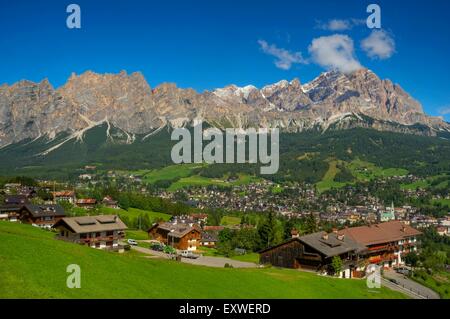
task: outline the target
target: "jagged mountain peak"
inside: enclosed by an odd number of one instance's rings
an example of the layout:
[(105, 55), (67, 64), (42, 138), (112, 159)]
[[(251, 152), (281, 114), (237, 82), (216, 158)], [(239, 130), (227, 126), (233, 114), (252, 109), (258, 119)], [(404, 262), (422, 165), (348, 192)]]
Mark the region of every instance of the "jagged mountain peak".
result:
[[(140, 71), (128, 74), (125, 70), (117, 74), (103, 74), (87, 71), (79, 75), (73, 73), (64, 85), (55, 90), (46, 78), (39, 83), (23, 80), (10, 86), (4, 85), (0, 87), (0, 146), (47, 134), (56, 135), (60, 132), (75, 132), (85, 129), (89, 123), (97, 123), (107, 118), (109, 123), (131, 134), (147, 134), (170, 123), (187, 123), (200, 116), (211, 123), (218, 123), (224, 126), (235, 125), (240, 127), (251, 126), (277, 126), (287, 130), (304, 130), (316, 125), (329, 126), (330, 122), (340, 121), (346, 125), (354, 120), (361, 122), (365, 118), (372, 118), (377, 123), (397, 123), (404, 126), (411, 126), (418, 123), (430, 128), (427, 134), (433, 135), (436, 130), (448, 130), (449, 125), (441, 119), (427, 116), (423, 111), (421, 104), (415, 100), (398, 85), (388, 80), (381, 80), (372, 70), (362, 69), (349, 74), (344, 74), (334, 70), (323, 73), (310, 82), (302, 85), (299, 79), (283, 80), (259, 89), (252, 85), (242, 86), (230, 85), (226, 87), (200, 93), (192, 89), (183, 89), (172, 83), (162, 83), (152, 90)], [(369, 124), (375, 128), (385, 130), (387, 126)]]

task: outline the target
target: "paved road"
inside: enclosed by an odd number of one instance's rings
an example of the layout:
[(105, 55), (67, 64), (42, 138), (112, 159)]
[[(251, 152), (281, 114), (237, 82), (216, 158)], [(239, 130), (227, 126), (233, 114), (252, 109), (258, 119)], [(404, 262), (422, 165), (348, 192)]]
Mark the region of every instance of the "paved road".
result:
[[(196, 259), (182, 258), (180, 262), (187, 263), (197, 265), (212, 267), (216, 267), (223, 268), (226, 263), (230, 264), (235, 268), (256, 268), (257, 266), (256, 264), (252, 263), (239, 261), (223, 257), (216, 257), (202, 256)], [(150, 249), (137, 246), (131, 246), (133, 249), (142, 253), (158, 257), (167, 259), (170, 257), (166, 253), (155, 251)]]
[(407, 291), (412, 291), (413, 295), (417, 296), (418, 295), (426, 299), (440, 299), (439, 294), (432, 290), (408, 278), (407, 277), (392, 270), (384, 270), (384, 277), (388, 279), (392, 279), (396, 280), (398, 286), (402, 287), (405, 293)]
[(231, 265), (235, 268), (253, 268), (257, 267), (257, 265), (253, 263), (239, 261), (223, 257), (219, 257), (201, 256), (200, 258), (194, 259), (182, 258), (182, 262), (188, 263), (190, 264), (207, 266), (212, 267), (218, 267), (223, 268), (226, 263), (230, 264)]

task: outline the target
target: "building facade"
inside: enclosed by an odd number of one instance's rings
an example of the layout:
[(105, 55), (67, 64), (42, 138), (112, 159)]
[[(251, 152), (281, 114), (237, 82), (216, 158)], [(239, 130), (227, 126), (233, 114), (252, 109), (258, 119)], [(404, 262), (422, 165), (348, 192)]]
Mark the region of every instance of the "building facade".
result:
[(182, 250), (196, 251), (201, 244), (202, 234), (202, 230), (197, 224), (175, 223), (166, 222), (153, 225), (148, 231), (149, 238), (156, 240), (166, 245), (174, 247), (175, 249)]
[(27, 204), (20, 208), (18, 212), (20, 222), (30, 224), (37, 227), (45, 228), (49, 229), (61, 219), (65, 217), (65, 213), (63, 208), (58, 205), (37, 205)]
[(124, 232), (128, 227), (122, 222), (118, 216), (112, 215), (102, 215), (100, 216), (93, 216), (79, 217), (63, 218), (52, 227), (59, 231), (57, 238), (63, 240), (84, 245), (94, 248), (103, 249), (120, 249), (119, 241), (124, 238)]
[(260, 252), (260, 264), (270, 264), (278, 267), (300, 269), (306, 269), (329, 274), (333, 274), (334, 270), (331, 265), (334, 257), (339, 257), (342, 262), (342, 268), (338, 276), (345, 278), (352, 278), (363, 269), (363, 261), (359, 256), (365, 249), (365, 247), (339, 233), (334, 233), (318, 232), (308, 235), (299, 237), (295, 237), (284, 243), (264, 250)]

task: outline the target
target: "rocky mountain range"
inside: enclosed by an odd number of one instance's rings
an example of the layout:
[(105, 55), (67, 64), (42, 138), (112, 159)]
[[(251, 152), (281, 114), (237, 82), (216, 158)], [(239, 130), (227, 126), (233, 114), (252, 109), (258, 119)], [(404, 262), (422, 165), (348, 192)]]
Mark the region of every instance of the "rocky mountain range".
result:
[(36, 139), (43, 136), (53, 139), (58, 133), (67, 132), (72, 137), (82, 137), (85, 131), (98, 125), (106, 123), (120, 129), (128, 136), (127, 141), (133, 141), (136, 135), (148, 137), (156, 131), (168, 126), (177, 127), (192, 124), (194, 119), (202, 119), (219, 128), (230, 127), (242, 128), (251, 127), (279, 127), (287, 131), (295, 132), (312, 129), (321, 130), (357, 127), (369, 127), (381, 130), (436, 136), (443, 132), (450, 133), (450, 124), (439, 118), (427, 116), (423, 111), (422, 106), (400, 87), (389, 80), (382, 80), (370, 70), (363, 69), (350, 74), (344, 74), (334, 71), (324, 73), (309, 83), (303, 84), (297, 79), (279, 82), (259, 89), (253, 86), (240, 87), (233, 85), (211, 91), (198, 92), (192, 89), (180, 89), (175, 84), (165, 83), (152, 89), (141, 73), (97, 74), (89, 71), (81, 75), (72, 74), (65, 85), (56, 89), (47, 80), (37, 83), (24, 80), (10, 86), (5, 84), (0, 87), (0, 147), (28, 139)]

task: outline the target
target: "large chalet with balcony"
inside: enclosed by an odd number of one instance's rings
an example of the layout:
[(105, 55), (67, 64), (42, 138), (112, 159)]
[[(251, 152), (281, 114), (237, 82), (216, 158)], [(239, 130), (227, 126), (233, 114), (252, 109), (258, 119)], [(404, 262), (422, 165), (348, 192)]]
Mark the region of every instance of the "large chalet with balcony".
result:
[(285, 243), (260, 251), (260, 263), (273, 265), (278, 267), (311, 269), (319, 272), (332, 273), (331, 265), (333, 257), (339, 256), (343, 262), (343, 268), (340, 276), (344, 278), (360, 277), (364, 276), (364, 268), (369, 264), (375, 264), (387, 268), (404, 265), (404, 256), (410, 252), (417, 251), (418, 238), (421, 232), (399, 221), (392, 221), (373, 225), (348, 228), (331, 233), (319, 232), (304, 236), (299, 236), (293, 233), (293, 238)]
[(121, 221), (119, 217), (114, 215), (103, 215), (99, 216), (91, 216), (79, 217), (63, 218), (54, 225), (53, 228), (57, 229), (59, 233), (57, 237), (59, 239), (71, 242), (89, 246), (93, 248), (104, 249), (110, 249), (115, 250), (120, 248), (119, 241), (120, 239), (124, 238), (124, 232), (127, 228), (125, 224)]

